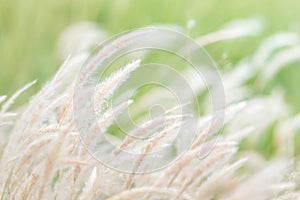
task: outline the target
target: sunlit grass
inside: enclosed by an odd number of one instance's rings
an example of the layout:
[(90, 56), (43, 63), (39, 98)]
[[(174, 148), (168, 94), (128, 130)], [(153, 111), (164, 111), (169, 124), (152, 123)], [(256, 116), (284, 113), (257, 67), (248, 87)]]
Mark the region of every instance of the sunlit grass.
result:
[[(96, 21), (102, 29), (112, 35), (132, 29), (155, 24), (175, 24), (186, 34), (194, 38), (215, 31), (223, 26), (226, 22), (240, 18), (247, 18), (252, 16), (261, 17), (264, 22), (263, 30), (259, 35), (233, 40), (228, 40), (205, 46), (210, 55), (224, 74), (230, 74), (242, 60), (252, 66), (252, 58), (262, 41), (274, 33), (291, 31), (300, 34), (299, 22), (300, 18), (299, 10), (300, 2), (295, 0), (288, 0), (244, 1), (234, 0), (229, 2), (219, 0), (203, 1), (193, 0), (189, 1), (157, 0), (150, 1), (118, 0), (109, 1), (99, 0), (65, 0), (57, 1), (47, 0), (43, 1), (33, 0), (24, 1), (18, 0), (0, 0), (0, 97), (5, 104), (3, 94), (10, 96), (17, 90), (32, 80), (38, 79), (37, 83), (18, 99), (13, 108), (17, 107), (28, 100), (35, 93), (54, 75), (63, 60), (57, 51), (57, 40), (64, 29), (75, 22), (84, 21)], [(246, 153), (254, 163), (250, 162), (249, 167), (258, 163), (260, 164), (276, 158), (285, 157), (299, 161), (300, 150), (299, 145), (299, 127), (295, 127), (294, 117), (300, 110), (300, 101), (299, 82), (300, 74), (299, 61), (288, 64), (271, 78), (264, 86), (260, 85), (260, 72), (256, 72), (242, 84), (250, 90), (245, 99), (254, 105), (263, 105), (263, 113), (259, 111), (248, 116), (238, 116), (236, 124), (240, 122), (255, 122), (249, 125), (258, 126), (258, 130), (239, 145), (238, 157)], [(32, 163), (39, 163), (34, 172), (27, 166), (23, 167), (22, 161), (14, 158), (21, 155), (25, 159), (27, 155), (23, 155), (24, 150), (11, 140), (10, 144), (19, 148), (5, 152), (6, 157), (0, 164), (4, 166), (13, 163), (20, 169), (1, 172), (7, 176), (2, 179), (2, 199), (7, 196), (7, 188), (12, 187), (18, 191), (19, 177), (12, 177), (9, 173), (14, 171), (14, 175), (19, 174), (23, 170), (24, 180), (33, 181), (38, 177), (41, 183), (46, 185), (45, 190), (60, 193), (64, 193), (59, 188), (70, 184), (69, 176), (65, 174), (65, 168), (73, 172), (72, 166), (84, 165), (82, 172), (85, 178), (78, 179), (76, 188), (69, 188), (71, 197), (73, 190), (77, 191), (77, 196), (82, 195), (82, 191), (97, 190), (101, 187), (89, 188), (89, 184), (96, 177), (102, 181), (104, 168), (98, 169), (90, 167), (85, 168), (86, 165), (97, 165), (86, 157), (86, 162), (79, 161), (76, 153), (74, 158), (69, 155), (68, 168), (64, 165), (66, 161), (59, 156), (57, 166), (52, 166), (53, 158), (51, 152), (57, 153), (55, 148), (59, 137), (65, 131), (69, 131), (68, 127), (60, 126), (72, 124), (72, 120), (64, 116), (71, 110), (65, 110), (69, 103), (58, 101), (61, 95), (73, 96), (71, 91), (62, 94), (55, 90), (43, 88), (46, 104), (39, 108), (33, 103), (25, 105), (37, 113), (20, 111), (21, 116), (30, 116), (33, 124), (37, 122), (37, 126), (33, 128), (24, 123), (29, 136), (34, 136), (30, 145), (24, 143), (23, 147), (36, 156), (32, 159)], [(9, 113), (0, 113), (1, 123), (1, 136), (5, 142), (10, 134), (18, 138), (23, 131), (23, 121), (14, 115), (15, 110), (11, 109)], [(48, 143), (52, 141), (49, 145), (53, 150), (46, 149), (47, 159), (39, 151), (31, 152), (31, 147), (40, 148), (43, 142)], [(117, 178), (113, 176), (106, 176), (105, 180), (122, 185), (125, 179), (120, 174), (112, 172)], [(51, 124), (59, 127), (52, 132), (52, 127), (44, 127), (43, 120), (52, 121), (51, 115), (55, 116), (59, 119), (59, 123), (54, 122)], [(283, 104), (290, 106), (286, 111), (285, 116), (270, 112)], [(66, 143), (75, 148), (79, 148), (76, 141), (71, 139), (78, 136), (70, 131)], [(50, 166), (51, 177), (43, 182), (41, 172), (47, 174), (47, 170), (43, 172), (44, 162)], [(113, 188), (102, 189), (101, 197), (106, 198), (114, 193)], [(145, 187), (140, 191), (128, 191), (133, 193), (146, 192), (163, 192), (162, 190)], [(113, 124), (108, 129), (112, 136), (119, 136), (119, 131)], [(224, 132), (240, 131), (241, 126), (227, 126)], [(51, 133), (53, 137), (39, 137), (35, 135), (37, 131)], [(195, 20), (195, 26), (189, 30), (186, 25), (190, 19)], [(40, 121), (36, 122), (36, 117), (45, 110), (50, 113), (42, 114)], [(22, 191), (26, 193), (27, 189), (31, 187), (29, 183), (23, 185)], [(206, 93), (200, 93), (198, 98), (205, 101)], [(274, 56), (284, 48), (273, 51), (270, 57)], [(42, 194), (41, 187), (36, 186), (35, 192)], [(174, 196), (175, 192), (171, 189), (167, 195)], [(22, 125), (14, 127), (14, 133), (11, 126), (15, 123)], [(58, 102), (57, 106), (52, 104), (52, 98)], [(254, 121), (261, 116), (265, 117), (260, 121)], [(201, 108), (205, 111), (207, 105), (203, 104)], [(148, 89), (139, 95), (143, 96), (147, 93)], [(2, 142), (0, 148), (4, 148), (6, 143)], [(273, 92), (278, 90), (284, 92), (278, 94)], [(277, 104), (270, 100), (280, 100)], [(295, 164), (295, 170), (299, 170), (299, 166)], [(260, 127), (265, 120), (267, 125)], [(266, 65), (261, 66), (262, 73)], [(237, 161), (239, 167), (243, 162)], [(53, 92), (58, 96), (50, 96)], [(215, 195), (213, 192), (205, 195)], [(14, 185), (9, 184), (14, 180)], [(35, 101), (39, 102), (38, 97)], [(24, 193), (15, 193), (20, 195)]]

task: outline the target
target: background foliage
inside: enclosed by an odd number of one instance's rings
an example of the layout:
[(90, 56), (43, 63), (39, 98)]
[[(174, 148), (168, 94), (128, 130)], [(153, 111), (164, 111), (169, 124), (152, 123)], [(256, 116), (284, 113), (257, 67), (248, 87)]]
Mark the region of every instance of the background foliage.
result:
[[(300, 16), (299, 10), (300, 2), (296, 0), (257, 0), (247, 1), (233, 0), (229, 1), (213, 0), (207, 1), (189, 0), (185, 1), (163, 0), (113, 0), (109, 1), (100, 0), (0, 0), (0, 94), (11, 95), (16, 89), (37, 78), (39, 83), (22, 97), (20, 101), (36, 92), (54, 73), (62, 62), (55, 51), (57, 38), (66, 27), (76, 22), (88, 20), (98, 22), (104, 30), (113, 35), (131, 29), (160, 23), (177, 24), (184, 27), (189, 19), (194, 19), (196, 23), (190, 34), (194, 37), (213, 31), (220, 27), (225, 23), (236, 18), (245, 18), (253, 16), (263, 17), (265, 21), (265, 30), (260, 36), (256, 37), (223, 42), (207, 47), (208, 51), (220, 67), (232, 67), (239, 60), (252, 53), (263, 38), (275, 32), (286, 31), (300, 32), (299, 22)], [(298, 90), (298, 80), (300, 76), (300, 69), (295, 65), (284, 70), (274, 82), (283, 85), (287, 94), (287, 100), (294, 104), (297, 111), (300, 106), (300, 94)], [(225, 54), (229, 56), (224, 59)]]

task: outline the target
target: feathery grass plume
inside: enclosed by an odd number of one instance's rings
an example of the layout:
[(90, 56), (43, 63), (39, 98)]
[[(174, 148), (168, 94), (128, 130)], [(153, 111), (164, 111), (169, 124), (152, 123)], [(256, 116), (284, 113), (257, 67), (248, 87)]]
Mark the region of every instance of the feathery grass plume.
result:
[(125, 138), (119, 146), (115, 151), (115, 155), (117, 155), (129, 145), (136, 140), (135, 139), (135, 138), (143, 136), (145, 137), (145, 133), (151, 132), (156, 130), (160, 128), (167, 123), (176, 122), (177, 120), (181, 119), (186, 116), (180, 115), (167, 115), (163, 117), (157, 117), (145, 122), (146, 123), (141, 124), (140, 127), (134, 130), (125, 137)]
[(109, 99), (116, 89), (124, 82), (125, 82), (131, 72), (138, 68), (140, 64), (141, 60), (135, 60), (137, 61), (132, 61), (132, 63), (127, 64), (127, 65), (116, 72), (105, 80), (98, 84), (95, 89), (95, 100), (94, 100), (97, 105), (96, 108), (100, 107), (102, 109), (104, 102), (105, 104), (105, 100)]
[(268, 82), (271, 78), (275, 76), (277, 72), (287, 65), (296, 61), (299, 61), (300, 59), (300, 46), (298, 45), (299, 46), (292, 47), (277, 54), (269, 61), (262, 72), (262, 81)]
[(297, 114), (287, 119), (281, 121), (276, 128), (275, 133), (275, 142), (277, 147), (278, 145), (278, 154), (288, 155), (292, 158), (297, 155), (296, 151), (296, 147), (299, 143), (296, 139), (296, 134), (297, 132), (300, 128), (300, 113)]
[(211, 155), (206, 159), (202, 162), (198, 168), (194, 169), (191, 175), (186, 175), (189, 176), (182, 180), (183, 181), (184, 181), (182, 185), (180, 186), (180, 190), (177, 196), (176, 195), (176, 199), (180, 199), (181, 196), (183, 192), (187, 190), (192, 184), (199, 181), (199, 179), (202, 180), (207, 174), (212, 173), (210, 172), (214, 170), (214, 165), (216, 164), (220, 164), (224, 162), (223, 159), (224, 159), (228, 156), (232, 156), (235, 152), (235, 150), (230, 149), (226, 151), (226, 150), (221, 151), (220, 153), (215, 155)]
[(108, 35), (104, 30), (100, 28), (98, 24), (93, 22), (85, 21), (86, 22), (82, 22), (74, 24), (66, 28), (61, 35), (56, 45), (57, 47), (57, 54), (58, 54), (60, 58), (64, 59), (68, 57), (70, 55), (74, 56), (80, 54), (80, 53), (89, 51), (91, 47), (98, 43), (100, 43), (106, 39)]
[(137, 170), (140, 167), (141, 163), (148, 153), (156, 146), (158, 142), (168, 134), (170, 134), (175, 130), (179, 128), (181, 124), (181, 122), (177, 123), (179, 122), (173, 124), (161, 131), (155, 136), (149, 140), (147, 141), (146, 145), (143, 149), (140, 156), (139, 157), (135, 164), (132, 172), (125, 183), (124, 188), (127, 189), (128, 189)]
[(268, 191), (269, 188), (273, 183), (275, 181), (282, 178), (286, 166), (284, 166), (285, 164), (281, 162), (272, 162), (266, 167), (250, 178), (241, 184), (236, 187), (230, 195), (229, 193), (228, 199), (236, 200), (241, 198), (246, 199), (268, 199), (275, 195), (272, 193), (274, 192), (276, 196), (276, 193), (281, 193), (281, 189), (272, 192)]
[(285, 47), (285, 48), (294, 46), (299, 43), (299, 37), (296, 33), (288, 32), (281, 32), (283, 33), (278, 33), (271, 36), (264, 41), (262, 43), (256, 52), (253, 57), (253, 66), (257, 68), (263, 67), (263, 66), (267, 61), (270, 57), (274, 51)]
[(7, 96), (6, 95), (2, 95), (1, 97), (0, 95), (0, 103), (1, 105), (3, 101), (4, 102), (6, 100)]
[[(140, 126), (130, 129), (129, 134), (123, 138), (111, 134), (114, 130), (110, 126), (114, 124), (114, 116), (125, 112), (129, 105), (136, 103), (130, 99), (125, 99), (115, 106), (103, 109), (103, 102), (107, 101), (120, 85), (124, 83), (139, 66), (140, 60), (134, 61), (102, 80), (95, 89), (95, 101), (93, 107), (99, 109), (98, 117), (89, 128), (88, 133), (91, 143), (101, 142), (102, 136), (110, 138), (115, 147), (115, 151), (110, 152), (113, 157), (122, 156), (122, 151), (130, 151), (139, 153), (137, 159), (132, 161), (134, 167), (131, 173), (124, 173), (104, 166), (83, 146), (80, 133), (75, 125), (73, 99), (76, 77), (88, 55), (82, 48), (72, 47), (77, 54), (67, 59), (51, 81), (46, 84), (22, 109), (10, 110), (10, 106), (18, 95), (34, 83), (27, 85), (8, 100), (6, 96), (0, 96), (1, 111), (0, 118), (0, 137), (1, 141), (0, 158), (0, 199), (108, 199), (112, 200), (125, 199), (247, 199), (299, 199), (299, 168), (300, 164), (296, 154), (284, 154), (281, 149), (287, 149), (286, 138), (291, 141), (299, 128), (299, 116), (290, 112), (288, 104), (284, 101), (283, 94), (273, 89), (270, 94), (258, 93), (247, 81), (258, 76), (263, 65), (281, 60), (280, 65), (298, 59), (298, 49), (293, 47), (296, 40), (293, 34), (280, 34), (283, 41), (276, 44), (265, 42), (251, 59), (242, 59), (232, 71), (223, 72), (225, 89), (229, 98), (225, 109), (215, 113), (210, 113), (205, 110), (203, 115), (197, 117), (198, 124), (195, 138), (189, 148), (169, 166), (148, 174), (136, 173), (148, 157), (148, 153), (164, 148), (176, 135), (176, 131), (185, 122), (190, 120), (190, 116), (181, 113), (180, 110), (189, 104), (171, 105), (161, 114), (145, 121), (139, 110), (145, 109), (145, 105), (137, 105), (135, 116), (141, 120)], [(79, 76), (79, 81), (84, 82), (88, 76), (95, 71), (98, 65), (119, 49), (129, 44), (145, 32), (141, 31), (125, 35), (100, 49), (98, 53), (85, 63), (88, 67)], [(260, 22), (245, 20), (198, 40), (203, 44), (212, 44), (218, 41), (252, 35), (260, 30)], [(247, 149), (242, 145), (245, 140), (262, 141), (262, 136), (270, 126), (274, 126), (276, 141), (276, 147), (268, 161), (256, 148)], [(159, 89), (142, 93), (140, 99), (150, 102), (157, 97), (166, 99)], [(199, 94), (203, 91), (203, 83), (195, 81), (194, 75), (186, 71), (184, 73)], [(226, 113), (224, 127), (216, 126), (222, 119), (222, 112)], [(283, 46), (287, 48), (272, 56), (274, 50)], [(208, 101), (202, 101), (203, 107), (209, 107)], [(153, 136), (140, 142), (138, 138)], [(208, 99), (210, 94), (205, 94), (204, 99)], [(179, 147), (173, 145), (175, 153)], [(127, 164), (121, 158), (120, 164)], [(92, 102), (83, 102), (84, 106)], [(142, 58), (148, 58), (145, 53)], [(246, 105), (242, 100), (248, 100)], [(96, 27), (86, 26), (87, 29)], [(291, 136), (285, 135), (285, 131)]]
[[(126, 200), (133, 199), (138, 199), (144, 195), (146, 193), (150, 193), (157, 198), (162, 197), (168, 197), (168, 199), (173, 199), (176, 195), (178, 191), (177, 189), (173, 188), (164, 188), (146, 187), (142, 187), (140, 188), (136, 188), (125, 191), (121, 193), (110, 198), (108, 199), (111, 200), (115, 200), (122, 199)], [(187, 194), (186, 193), (182, 194), (182, 199), (185, 200), (191, 200), (195, 199), (191, 197)], [(158, 195), (160, 196), (155, 196)]]
[[(35, 80), (31, 82), (26, 85), (13, 94), (12, 97), (9, 98), (1, 107), (1, 114), (2, 114), (8, 110), (12, 105), (14, 102), (18, 97), (20, 95), (29, 88), (37, 82), (37, 80)], [(6, 98), (6, 96), (2, 96), (1, 102), (2, 100), (3, 102)]]
[(82, 192), (80, 196), (80, 198), (81, 200), (88, 199), (92, 199), (88, 196), (91, 196), (93, 191), (94, 183), (97, 176), (97, 168), (95, 168), (97, 167), (93, 168), (92, 172), (89, 178), (85, 184), (85, 186), (82, 190)]
[(204, 36), (202, 36), (196, 39), (199, 44), (203, 46), (215, 43), (216, 42), (225, 40), (234, 39), (242, 37), (253, 36), (257, 35), (262, 29), (263, 28), (263, 24), (262, 19), (255, 17), (252, 18), (235, 20), (225, 25), (222, 29), (212, 33), (210, 33)]
[[(222, 192), (222, 190), (226, 190), (227, 186), (223, 183), (228, 182), (226, 183), (230, 182), (227, 180), (231, 179), (236, 170), (243, 166), (246, 162), (247, 159), (243, 158), (229, 165), (224, 167), (219, 171), (211, 175), (204, 181), (199, 189), (199, 191), (197, 191), (197, 195), (199, 199), (210, 199)], [(232, 188), (237, 186), (238, 182), (236, 180), (235, 182), (232, 187)]]

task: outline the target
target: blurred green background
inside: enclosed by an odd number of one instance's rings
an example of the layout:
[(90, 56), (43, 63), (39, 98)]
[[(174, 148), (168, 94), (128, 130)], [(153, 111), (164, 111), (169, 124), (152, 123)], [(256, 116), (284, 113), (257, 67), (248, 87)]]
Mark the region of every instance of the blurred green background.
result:
[[(23, 96), (23, 101), (38, 90), (55, 72), (62, 62), (57, 56), (55, 51), (57, 38), (65, 28), (76, 22), (89, 20), (98, 22), (104, 30), (111, 34), (116, 34), (126, 30), (160, 23), (177, 24), (184, 27), (189, 19), (194, 19), (196, 23), (190, 34), (195, 37), (214, 31), (223, 26), (226, 22), (239, 18), (247, 18), (253, 16), (262, 16), (266, 22), (264, 31), (259, 36), (223, 42), (206, 47), (208, 51), (219, 66), (224, 64), (223, 53), (229, 54), (226, 62), (233, 65), (241, 59), (252, 54), (263, 39), (273, 33), (280, 31), (291, 31), (300, 33), (299, 21), (300, 17), (300, 0), (253, 0), (249, 1), (233, 0), (229, 1), (217, 0), (183, 0), (179, 1), (173, 0), (0, 0), (0, 95), (5, 94), (10, 95), (17, 89), (36, 78), (39, 82)], [(283, 85), (287, 94), (287, 100), (294, 105), (296, 111), (300, 106), (300, 95), (298, 91), (298, 80), (300, 76), (300, 69), (295, 64), (281, 73), (276, 81)]]

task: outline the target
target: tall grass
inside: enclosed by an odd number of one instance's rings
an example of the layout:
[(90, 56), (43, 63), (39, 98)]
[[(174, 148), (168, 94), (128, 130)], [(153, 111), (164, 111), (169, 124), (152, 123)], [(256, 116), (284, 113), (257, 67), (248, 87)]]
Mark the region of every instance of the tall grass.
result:
[[(75, 55), (68, 58), (50, 81), (20, 109), (10, 109), (17, 96), (33, 85), (35, 81), (25, 86), (8, 99), (5, 95), (0, 97), (1, 108), (0, 117), (1, 154), (0, 171), (0, 189), (1, 199), (165, 199), (300, 199), (299, 186), (300, 182), (299, 169), (299, 154), (295, 147), (299, 142), (295, 140), (299, 125), (299, 116), (291, 111), (290, 106), (285, 100), (282, 88), (272, 88), (269, 94), (257, 92), (253, 85), (263, 91), (275, 75), (289, 63), (299, 59), (298, 42), (290, 44), (291, 34), (283, 34), (282, 43), (275, 45), (269, 43), (275, 36), (267, 39), (251, 57), (242, 60), (231, 70), (223, 71), (224, 88), (227, 98), (225, 113), (225, 122), (221, 136), (218, 136), (219, 129), (211, 129), (209, 112), (197, 118), (200, 122), (195, 139), (191, 147), (171, 165), (153, 173), (137, 174), (138, 169), (147, 158), (147, 154), (156, 148), (162, 148), (162, 142), (187, 119), (176, 112), (179, 107), (172, 107), (166, 113), (143, 124), (140, 129), (132, 130), (136, 135), (150, 133), (154, 127), (159, 133), (140, 145), (135, 138), (128, 136), (123, 139), (109, 133), (109, 127), (113, 122), (110, 109), (102, 109), (103, 103), (120, 84), (139, 67), (140, 61), (131, 62), (98, 84), (95, 98), (101, 109), (96, 130), (91, 126), (88, 136), (91, 143), (99, 136), (94, 131), (100, 132), (114, 139), (119, 146), (113, 154), (118, 157), (119, 151), (128, 148), (136, 148), (140, 155), (134, 164), (132, 173), (124, 173), (104, 166), (88, 152), (83, 144), (74, 118), (73, 99), (77, 74), (88, 56), (87, 49), (82, 49)], [(258, 26), (257, 22), (253, 23), (246, 20), (241, 22), (244, 26), (240, 29), (234, 26), (211, 33), (198, 39), (202, 44), (206, 44), (232, 38), (227, 36), (244, 37), (254, 33), (250, 31), (242, 32)], [(112, 108), (118, 113), (122, 113), (132, 101), (128, 100)], [(208, 94), (204, 93), (202, 107), (208, 107)], [(193, 82), (194, 86), (201, 92), (201, 83)], [(167, 122), (167, 126), (161, 128), (160, 120)], [(95, 67), (91, 61), (87, 69), (91, 70)], [(82, 71), (80, 77), (85, 77), (89, 72)], [(266, 145), (262, 150), (254, 146), (259, 145)], [(152, 95), (151, 91), (146, 91), (143, 95)], [(213, 112), (214, 118), (223, 117)], [(238, 103), (244, 100), (248, 103)]]

